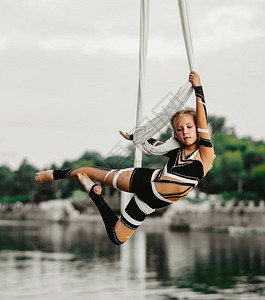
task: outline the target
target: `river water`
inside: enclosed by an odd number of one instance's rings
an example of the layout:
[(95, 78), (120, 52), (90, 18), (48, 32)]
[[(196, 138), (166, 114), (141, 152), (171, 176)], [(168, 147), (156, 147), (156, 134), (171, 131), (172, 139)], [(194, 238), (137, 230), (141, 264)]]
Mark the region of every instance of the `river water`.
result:
[(112, 300), (126, 299), (141, 300), (150, 299), (154, 300), (171, 299), (265, 299), (265, 235), (231, 235), (219, 233), (188, 232), (174, 232), (163, 229), (157, 221), (150, 218), (127, 243), (119, 247), (113, 245), (108, 241), (101, 220), (96, 220), (80, 223), (59, 224), (55, 223), (43, 223), (24, 221), (0, 221), (0, 300), (24, 300), (53, 300), (70, 300), (97, 299)]

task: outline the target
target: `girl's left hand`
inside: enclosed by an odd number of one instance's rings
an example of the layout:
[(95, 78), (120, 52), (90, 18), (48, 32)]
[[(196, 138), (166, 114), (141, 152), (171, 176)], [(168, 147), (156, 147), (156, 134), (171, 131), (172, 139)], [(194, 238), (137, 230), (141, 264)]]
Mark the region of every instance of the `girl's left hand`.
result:
[(125, 133), (120, 130), (119, 132), (125, 139), (130, 140), (130, 134), (126, 132), (127, 133)]
[(194, 71), (192, 71), (189, 76), (189, 81), (192, 83), (193, 87), (201, 86), (200, 76)]

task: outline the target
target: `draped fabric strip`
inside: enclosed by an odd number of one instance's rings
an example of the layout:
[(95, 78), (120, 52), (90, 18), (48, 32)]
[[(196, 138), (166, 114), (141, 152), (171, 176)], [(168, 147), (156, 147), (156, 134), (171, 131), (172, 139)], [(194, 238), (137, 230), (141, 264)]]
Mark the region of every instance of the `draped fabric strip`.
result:
[[(139, 127), (139, 121), (136, 127), (134, 134), (134, 146), (137, 147), (145, 142), (146, 145), (148, 139), (152, 137), (159, 131), (169, 124), (170, 119), (178, 110), (182, 109), (189, 98), (193, 91), (192, 83), (188, 82), (180, 87), (178, 91), (172, 98), (168, 104), (162, 110), (159, 114), (149, 121), (143, 125)], [(187, 54), (189, 65), (190, 71), (194, 70), (194, 54), (193, 47), (191, 26), (189, 8), (188, 4), (188, 0), (178, 0), (180, 20)], [(145, 38), (147, 38), (147, 33), (140, 33), (145, 34)], [(172, 149), (168, 149), (169, 152)], [(145, 62), (142, 63), (145, 65)], [(138, 99), (139, 102), (139, 96)]]
[(189, 4), (188, 0), (178, 0), (179, 11), (181, 24), (183, 35), (184, 40), (189, 64), (190, 71), (194, 70), (195, 65), (194, 64), (194, 51), (193, 44), (192, 31), (190, 17), (190, 13)]
[[(139, 125), (142, 119), (142, 110), (144, 95), (145, 75), (145, 71), (147, 52), (148, 39), (149, 21), (149, 0), (141, 0), (140, 11), (140, 33), (139, 56), (139, 72), (138, 95), (137, 103), (136, 124), (136, 128), (139, 128)], [(141, 167), (142, 159), (142, 142), (135, 144), (135, 152), (134, 167)]]

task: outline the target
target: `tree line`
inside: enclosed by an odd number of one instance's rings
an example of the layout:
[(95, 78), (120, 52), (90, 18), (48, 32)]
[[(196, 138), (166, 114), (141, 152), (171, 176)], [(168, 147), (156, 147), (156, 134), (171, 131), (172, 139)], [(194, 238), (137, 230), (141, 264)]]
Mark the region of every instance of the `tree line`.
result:
[[(221, 117), (210, 116), (209, 121), (212, 126), (212, 136), (216, 157), (213, 163), (213, 167), (208, 173), (205, 178), (197, 187), (200, 191), (210, 194), (221, 194), (225, 199), (248, 200), (253, 200), (258, 201), (265, 198), (265, 143), (262, 141), (255, 141), (249, 137), (242, 138), (238, 138), (234, 130), (225, 126), (225, 118)], [(82, 188), (76, 180), (64, 180), (41, 184), (34, 183), (34, 176), (37, 169), (32, 165), (28, 161), (24, 160), (17, 170), (13, 171), (8, 166), (4, 165), (0, 166), (0, 202), (29, 201), (38, 202), (58, 198), (68, 198), (78, 189), (82, 190)], [(51, 165), (51, 169), (62, 168), (61, 169), (85, 165), (95, 165), (101, 167), (112, 169), (126, 168), (133, 166), (133, 148), (131, 144), (131, 150), (129, 155), (125, 156), (116, 155), (105, 158), (96, 152), (85, 152), (78, 160), (66, 161), (61, 165)], [(151, 156), (143, 154), (143, 167), (158, 168), (162, 168), (166, 161), (166, 158), (162, 156)], [(169, 128), (161, 135), (158, 140), (164, 141), (172, 134)]]

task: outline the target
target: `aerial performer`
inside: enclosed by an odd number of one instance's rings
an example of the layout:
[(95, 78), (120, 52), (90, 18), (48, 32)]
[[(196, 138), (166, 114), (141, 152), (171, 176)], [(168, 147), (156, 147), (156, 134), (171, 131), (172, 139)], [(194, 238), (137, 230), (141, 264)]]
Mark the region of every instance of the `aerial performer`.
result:
[[(214, 151), (208, 126), (206, 105), (200, 77), (196, 72), (192, 71), (189, 76), (189, 81), (192, 85), (194, 89), (196, 98), (196, 109), (181, 109), (176, 112), (171, 119), (174, 147), (170, 151), (165, 152), (165, 143), (156, 140), (151, 138), (143, 143), (143, 148), (145, 152), (153, 154), (163, 153), (169, 159), (163, 169), (140, 168), (140, 167), (117, 170), (108, 170), (93, 166), (83, 166), (62, 170), (58, 169), (54, 170), (47, 170), (36, 173), (35, 178), (35, 182), (40, 183), (63, 179), (79, 179), (84, 188), (99, 210), (109, 238), (115, 245), (120, 245), (127, 241), (149, 214), (153, 213), (156, 209), (163, 208), (172, 204), (185, 196), (194, 189), (207, 173), (214, 159)], [(133, 196), (129, 202), (120, 218), (116, 215), (105, 201), (101, 194), (102, 190), (101, 186), (95, 183), (94, 180), (113, 187), (122, 191), (133, 193)], [(133, 140), (135, 136), (119, 131), (126, 140)]]

